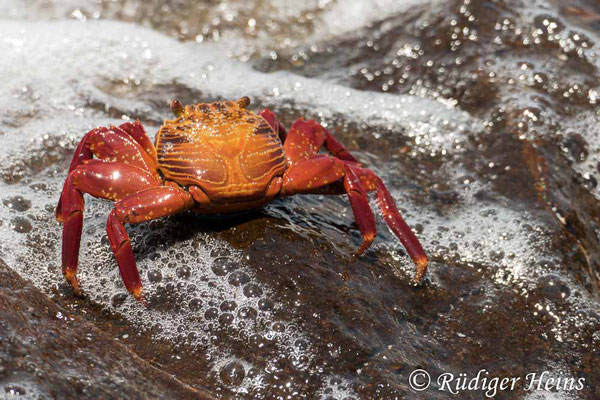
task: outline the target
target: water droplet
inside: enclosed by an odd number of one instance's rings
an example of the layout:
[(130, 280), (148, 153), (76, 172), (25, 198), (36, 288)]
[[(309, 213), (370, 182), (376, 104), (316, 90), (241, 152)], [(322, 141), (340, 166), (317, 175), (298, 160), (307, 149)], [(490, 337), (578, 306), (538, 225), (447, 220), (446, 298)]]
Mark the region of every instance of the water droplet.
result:
[(253, 308), (248, 306), (244, 306), (239, 309), (238, 313), (238, 317), (245, 319), (253, 320), (256, 319), (258, 313), (256, 309)]
[(127, 298), (128, 294), (123, 292), (122, 292), (113, 296), (111, 301), (114, 308), (118, 307), (124, 303)]
[(224, 313), (219, 316), (219, 323), (222, 325), (229, 325), (233, 322), (235, 318), (233, 314), (228, 312)]
[(190, 277), (191, 271), (190, 267), (188, 266), (181, 266), (176, 269), (176, 274), (179, 278), (183, 279), (187, 279)]
[(162, 274), (160, 270), (155, 269), (148, 271), (147, 275), (150, 282), (157, 283), (161, 281), (162, 279)]
[(301, 339), (298, 339), (294, 344), (300, 351), (304, 351), (308, 350), (308, 344), (305, 340)]
[(212, 249), (210, 253), (211, 257), (225, 257), (231, 255), (231, 253), (229, 249), (225, 248), (218, 248), (216, 249)]
[(12, 395), (19, 396), (27, 394), (25, 389), (15, 385), (8, 385), (10, 386), (5, 386), (4, 391), (5, 389), (5, 393)]
[(490, 259), (493, 261), (497, 262), (501, 261), (504, 257), (504, 252), (501, 250), (491, 250), (489, 253)]
[(30, 209), (31, 205), (31, 201), (30, 201), (26, 199), (21, 196), (16, 196), (5, 199), (4, 198), (3, 204), (8, 207), (14, 210), (21, 212), (23, 212), (29, 209)]
[(237, 267), (235, 263), (231, 258), (227, 257), (219, 257), (213, 261), (211, 268), (214, 274), (218, 276), (224, 276), (226, 275)]
[(265, 311), (269, 311), (273, 309), (274, 305), (272, 301), (268, 299), (260, 299), (258, 303), (258, 306), (260, 310)]
[(264, 337), (260, 334), (254, 334), (250, 336), (249, 341), (252, 345), (257, 347), (260, 348), (264, 347), (266, 343), (266, 341)]
[(234, 311), (237, 307), (237, 303), (234, 301), (228, 300), (226, 300), (222, 302), (220, 306), (221, 311), (227, 312), (228, 311)]
[(242, 364), (238, 362), (234, 361), (225, 365), (220, 371), (219, 375), (221, 379), (224, 383), (228, 385), (237, 386), (241, 384), (245, 377), (245, 370)]
[(571, 290), (561, 277), (557, 275), (553, 274), (549, 274), (541, 277), (538, 281), (537, 286), (543, 295), (549, 299), (557, 300), (569, 297)]
[(250, 277), (245, 273), (240, 271), (234, 271), (229, 277), (228, 281), (231, 285), (236, 286), (241, 286), (249, 282), (250, 281)]
[(250, 283), (243, 287), (244, 296), (248, 297), (257, 297), (261, 296), (263, 292), (259, 285), (252, 283)]
[(217, 309), (213, 307), (212, 307), (207, 310), (206, 311), (204, 315), (206, 319), (215, 319), (218, 317), (219, 313)]
[(198, 298), (195, 298), (191, 300), (188, 305), (190, 309), (190, 310), (195, 311), (201, 310), (200, 309), (202, 305), (202, 300)]
[(28, 219), (23, 217), (16, 217), (11, 220), (11, 225), (14, 230), (19, 233), (27, 233), (31, 231), (32, 230), (32, 226)]

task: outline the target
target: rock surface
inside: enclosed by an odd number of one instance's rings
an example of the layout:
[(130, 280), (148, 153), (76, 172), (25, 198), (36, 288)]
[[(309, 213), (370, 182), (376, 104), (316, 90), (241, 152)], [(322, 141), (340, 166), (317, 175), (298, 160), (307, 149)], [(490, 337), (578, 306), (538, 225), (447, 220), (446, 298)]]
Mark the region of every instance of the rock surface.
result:
[(153, 366), (91, 324), (68, 312), (20, 277), (0, 261), (0, 382), (2, 397), (21, 396), (28, 399), (83, 398), (122, 399), (126, 398), (137, 399), (175, 398), (182, 399), (213, 399), (209, 392), (192, 388)]
[[(600, 62), (597, 51), (600, 10), (594, 1), (576, 0), (566, 5), (550, 0), (427, 0), (310, 1), (294, 6), (278, 0), (252, 2), (233, 0), (198, 6), (196, 2), (102, 1), (84, 5), (43, 1), (4, 3), (0, 9), (7, 17), (0, 26), (0, 75), (6, 78), (0, 88), (0, 256), (10, 267), (6, 280), (19, 283), (14, 273), (29, 281), (26, 300), (49, 308), (34, 319), (6, 288), (6, 321), (47, 319), (70, 347), (74, 363), (98, 356), (104, 376), (133, 378), (93, 389), (77, 375), (70, 386), (56, 377), (55, 389), (25, 374), (26, 392), (67, 398), (76, 390), (106, 390), (106, 397), (129, 384), (131, 392), (144, 386), (144, 375), (157, 374), (152, 386), (138, 396), (156, 397), (171, 386), (183, 397), (208, 388), (214, 397), (247, 399), (300, 398), (344, 399), (449, 398), (436, 379), (444, 373), (473, 377), (484, 368), (491, 377), (519, 377), (546, 372), (552, 379), (583, 380), (582, 389), (516, 387), (496, 393), (495, 399), (597, 399), (600, 395), (600, 192), (596, 184), (600, 162)], [(428, 276), (420, 287), (410, 285), (413, 266), (401, 246), (382, 223), (372, 248), (362, 257), (351, 256), (361, 241), (345, 197), (300, 196), (279, 200), (256, 212), (224, 218), (205, 218), (188, 214), (128, 227), (150, 305), (146, 309), (126, 295), (104, 233), (110, 203), (87, 198), (79, 276), (86, 296), (75, 297), (60, 273), (60, 229), (52, 215), (74, 146), (87, 130), (139, 117), (151, 136), (169, 114), (168, 101), (174, 97), (186, 103), (250, 95), (253, 108), (271, 107), (287, 126), (302, 115), (322, 121), (365, 163), (383, 178), (432, 259)], [(32, 328), (31, 333), (11, 333), (21, 353), (7, 358), (9, 364), (25, 359), (40, 367), (44, 356), (30, 340), (49, 340), (45, 329)], [(416, 368), (428, 371), (433, 384), (417, 394), (408, 379)], [(459, 398), (482, 399), (484, 390), (464, 390)], [(85, 335), (91, 331), (102, 346), (90, 347)], [(177, 378), (173, 381), (147, 364)]]

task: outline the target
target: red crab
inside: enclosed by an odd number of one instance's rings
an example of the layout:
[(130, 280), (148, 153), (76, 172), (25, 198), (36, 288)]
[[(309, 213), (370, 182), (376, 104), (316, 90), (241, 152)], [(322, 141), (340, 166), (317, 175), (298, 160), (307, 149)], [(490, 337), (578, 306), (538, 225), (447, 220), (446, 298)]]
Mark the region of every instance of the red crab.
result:
[[(390, 194), (381, 179), (369, 169), (362, 166), (323, 126), (312, 120), (298, 119), (287, 132), (272, 111), (265, 110), (258, 114), (248, 110), (249, 99), (244, 97), (236, 101), (222, 101), (183, 107), (179, 101), (172, 101), (171, 108), (176, 118), (165, 122), (158, 131), (155, 145), (151, 142), (139, 121), (90, 130), (81, 140), (74, 154), (56, 211), (56, 219), (63, 223), (62, 272), (77, 294), (80, 290), (76, 276), (84, 209), (84, 193), (116, 202), (107, 219), (107, 235), (127, 290), (138, 300), (142, 299), (142, 285), (129, 238), (124, 227), (124, 223), (139, 223), (190, 210), (203, 214), (219, 214), (259, 208), (277, 198), (301, 193), (338, 195), (347, 194), (363, 240), (357, 253), (361, 254), (369, 247), (376, 233), (376, 222), (366, 194), (375, 190), (378, 204), (387, 224), (398, 237), (417, 266), (415, 281), (419, 282), (427, 270), (427, 258), (418, 240), (402, 218)], [(319, 155), (323, 145), (332, 155)]]

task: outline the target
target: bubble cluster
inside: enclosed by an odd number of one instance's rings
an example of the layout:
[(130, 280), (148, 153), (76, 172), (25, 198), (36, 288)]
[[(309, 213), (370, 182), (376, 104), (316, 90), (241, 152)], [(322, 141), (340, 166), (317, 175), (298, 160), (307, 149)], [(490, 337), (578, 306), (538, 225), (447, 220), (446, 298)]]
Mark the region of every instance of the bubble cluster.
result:
[[(331, 351), (318, 335), (330, 333), (364, 358), (387, 390), (405, 380), (400, 373), (389, 378), (391, 358), (403, 364), (418, 358), (425, 342), (434, 346), (426, 361), (435, 362), (436, 340), (420, 325), (432, 322), (432, 332), (459, 298), (473, 296), (482, 299), (477, 316), (485, 322), (486, 314), (498, 309), (507, 312), (501, 296), (509, 293), (526, 303), (531, 323), (545, 324), (544, 339), (577, 347), (598, 348), (596, 303), (572, 271), (574, 250), (562, 251), (557, 244), (570, 240), (560, 224), (549, 222), (548, 213), (565, 218), (543, 198), (521, 200), (508, 183), (502, 191), (496, 181), (530, 160), (520, 156), (545, 141), (556, 144), (570, 183), (598, 197), (596, 177), (600, 162), (596, 109), (598, 86), (594, 76), (580, 71), (600, 68), (593, 47), (594, 39), (546, 10), (551, 7), (541, 0), (517, 18), (491, 9), (492, 21), (481, 20), (478, 2), (371, 1), (367, 3), (319, 1), (285, 8), (276, 0), (249, 5), (228, 1), (205, 15), (197, 27), (186, 26), (188, 13), (175, 9), (173, 25), (165, 22), (156, 28), (193, 43), (183, 43), (135, 24), (93, 20), (111, 16), (111, 5), (52, 4), (45, 17), (69, 15), (78, 21), (4, 21), (0, 27), (0, 75), (9, 77), (0, 88), (0, 189), (0, 257), (35, 285), (58, 300), (71, 295), (62, 277), (60, 262), (61, 229), (53, 214), (72, 150), (86, 130), (141, 117), (151, 134), (168, 113), (167, 101), (174, 96), (200, 101), (249, 95), (258, 105), (272, 107), (288, 121), (304, 115), (318, 119), (341, 136), (383, 178), (432, 260), (425, 287), (411, 293), (429, 306), (391, 303), (381, 288), (383, 273), (373, 273), (368, 280), (338, 279), (325, 270), (316, 282), (294, 283), (294, 290), (318, 285), (332, 292), (340, 286), (352, 293), (324, 320), (321, 311), (303, 321), (295, 318), (310, 301), (291, 303), (260, 277), (257, 266), (215, 232), (196, 226), (193, 216), (179, 216), (128, 227), (150, 308), (138, 304), (126, 293), (104, 231), (110, 202), (87, 200), (79, 276), (88, 301), (143, 333), (180, 351), (194, 352), (207, 361), (209, 380), (226, 395), (248, 397), (275, 393), (282, 398), (357, 399), (356, 387), (370, 378), (336, 369), (347, 348)], [(329, 257), (344, 260), (357, 234), (346, 200), (298, 197), (264, 212), (278, 219), (283, 208), (291, 222), (307, 227), (308, 235), (299, 227), (294, 233), (331, 245)], [(411, 275), (414, 267), (393, 235), (380, 224), (378, 237), (361, 262), (402, 271), (389, 288)], [(522, 166), (520, 180), (530, 180), (544, 190), (543, 164)], [(382, 334), (387, 341), (406, 340), (379, 360), (373, 354)], [(351, 315), (358, 302), (380, 305), (381, 315)], [(3, 389), (11, 395), (35, 393), (35, 388), (15, 381)], [(256, 69), (280, 68), (288, 62), (304, 76), (287, 71), (264, 74)], [(477, 288), (448, 287), (466, 274)], [(388, 321), (369, 330), (354, 321)], [(148, 24), (155, 27), (159, 16), (172, 11), (156, 9)], [(257, 56), (270, 62), (237, 63), (230, 56), (247, 60)], [(417, 14), (401, 12), (416, 5), (429, 6)], [(462, 340), (479, 339), (462, 332), (452, 334)], [(403, 328), (416, 336), (396, 339)], [(349, 239), (338, 244), (331, 232)], [(429, 299), (434, 291), (442, 306)], [(329, 214), (317, 216), (314, 210), (327, 210)], [(438, 40), (428, 37), (435, 28)]]
[[(109, 202), (90, 198), (86, 201), (84, 230), (78, 275), (82, 287), (87, 297), (107, 310), (117, 313), (137, 329), (151, 331), (156, 340), (176, 341), (192, 348), (199, 348), (210, 358), (216, 360), (215, 370), (225, 386), (235, 388), (241, 385), (251, 387), (263, 372), (256, 368), (250, 372), (239, 363), (229, 363), (220, 367), (223, 354), (218, 345), (223, 331), (229, 339), (259, 348), (266, 344), (281, 349), (276, 352), (300, 360), (294, 365), (301, 370), (307, 368), (312, 357), (310, 347), (306, 347), (303, 333), (297, 329), (290, 329), (297, 324), (292, 321), (273, 320), (273, 316), (280, 306), (272, 296), (271, 290), (257, 280), (245, 263), (240, 252), (225, 242), (193, 230), (188, 221), (160, 221), (128, 227), (150, 308), (146, 308), (126, 293), (105, 234), (106, 219), (111, 207)], [(53, 204), (62, 182), (60, 178), (42, 174), (29, 182), (33, 184), (44, 182), (46, 189), (30, 200), (16, 195), (25, 189), (19, 186), (8, 186), (8, 192), (29, 203), (30, 218), (36, 222), (24, 236), (12, 234), (13, 226), (0, 226), (3, 258), (43, 290), (51, 292), (66, 285), (59, 269), (61, 226), (54, 222)], [(0, 214), (3, 218), (19, 211), (7, 207)], [(190, 233), (180, 238), (175, 232), (186, 232)]]
[(325, 378), (325, 384), (320, 391), (319, 395), (321, 399), (328, 400), (349, 400), (353, 399), (357, 396), (355, 392), (352, 388), (352, 383), (342, 378), (334, 376), (335, 377), (331, 377)]

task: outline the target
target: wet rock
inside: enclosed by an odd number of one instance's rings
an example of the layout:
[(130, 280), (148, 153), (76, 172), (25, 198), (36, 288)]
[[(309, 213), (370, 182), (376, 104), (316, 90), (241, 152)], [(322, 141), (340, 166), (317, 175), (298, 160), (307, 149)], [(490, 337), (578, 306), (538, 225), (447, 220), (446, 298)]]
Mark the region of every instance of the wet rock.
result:
[[(193, 388), (212, 388), (225, 398), (311, 398), (362, 399), (415, 398), (407, 378), (419, 367), (436, 377), (445, 372), (475, 374), (483, 367), (495, 376), (520, 376), (549, 369), (587, 380), (583, 391), (563, 395), (596, 400), (600, 383), (596, 366), (600, 341), (597, 308), (599, 292), (600, 224), (597, 181), (600, 149), (597, 116), (600, 70), (595, 48), (598, 37), (593, 28), (597, 4), (583, 0), (560, 4), (554, 1), (528, 2), (518, 0), (425, 2), (373, 1), (350, 7), (344, 2), (304, 3), (282, 9), (276, 1), (223, 3), (218, 7), (181, 2), (100, 2), (73, 10), (56, 2), (41, 9), (37, 3), (23, 3), (29, 17), (59, 19), (68, 14), (79, 20), (98, 18), (94, 23), (3, 21), (0, 75), (9, 77), (0, 88), (4, 98), (0, 126), (7, 147), (0, 149), (4, 196), (29, 198), (28, 231), (16, 234), (10, 221), (19, 213), (1, 206), (1, 252), (13, 268), (60, 304), (61, 315), (75, 315), (125, 343), (135, 353)], [(167, 100), (176, 97), (187, 103), (239, 96), (241, 90), (253, 97), (252, 108), (272, 107), (287, 127), (301, 115), (322, 121), (365, 164), (381, 176), (431, 258), (429, 273), (420, 287), (410, 284), (414, 267), (395, 237), (381, 224), (372, 247), (361, 257), (352, 256), (361, 240), (344, 196), (298, 196), (277, 200), (260, 211), (229, 217), (195, 217), (188, 213), (128, 227), (150, 307), (139, 306), (125, 292), (104, 233), (110, 203), (86, 197), (86, 215), (79, 273), (86, 298), (74, 297), (60, 274), (60, 228), (51, 216), (77, 140), (92, 126), (140, 117), (151, 136), (168, 114)], [(36, 393), (36, 386), (7, 381), (8, 390)], [(520, 387), (497, 398), (516, 399), (534, 395)], [(32, 336), (59, 340), (63, 331), (54, 327)], [(434, 400), (449, 397), (433, 385), (421, 395)], [(459, 398), (480, 399), (482, 392), (462, 392)], [(172, 34), (174, 40), (134, 23)], [(244, 66), (233, 61), (225, 53), (250, 62)], [(134, 24), (121, 24), (103, 20), (114, 17)], [(215, 41), (209, 52), (202, 42)]]
[(18, 276), (0, 261), (0, 358), (4, 373), (0, 374), (0, 385), (6, 395), (19, 396), (26, 398), (53, 399), (59, 393), (61, 398), (158, 398), (213, 399), (212, 395), (200, 389), (194, 389), (152, 366), (138, 357), (127, 348), (108, 337), (96, 327), (58, 306), (47, 297)]
[(241, 384), (245, 376), (245, 372), (244, 368), (242, 364), (238, 362), (230, 362), (224, 366), (220, 371), (219, 375), (221, 379), (224, 383), (228, 385), (237, 386)]

